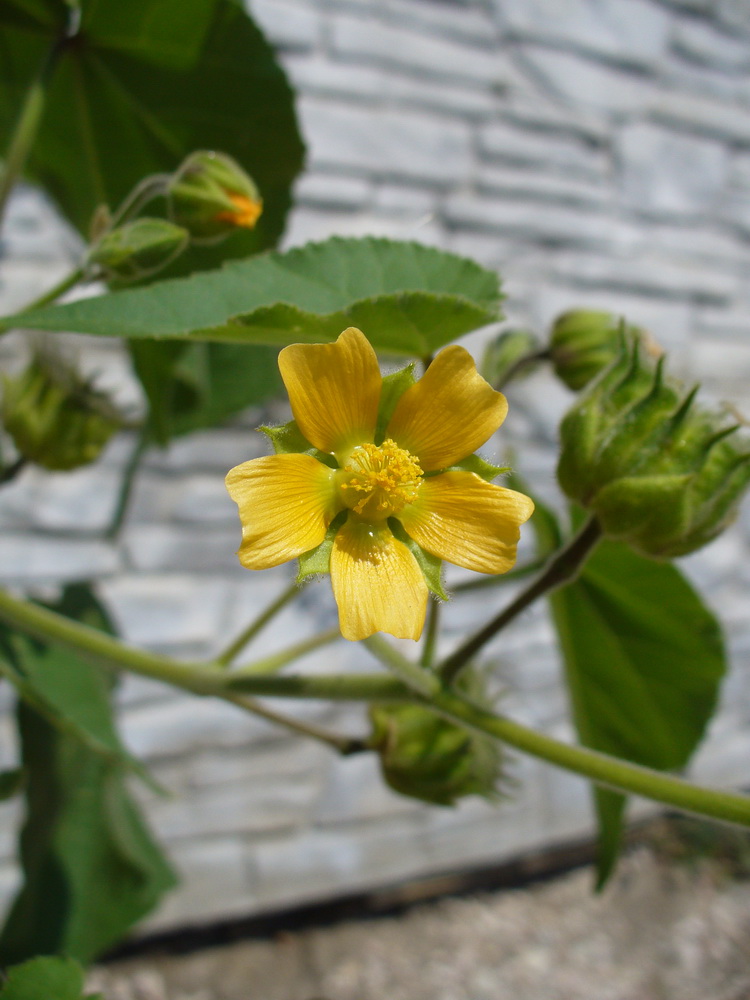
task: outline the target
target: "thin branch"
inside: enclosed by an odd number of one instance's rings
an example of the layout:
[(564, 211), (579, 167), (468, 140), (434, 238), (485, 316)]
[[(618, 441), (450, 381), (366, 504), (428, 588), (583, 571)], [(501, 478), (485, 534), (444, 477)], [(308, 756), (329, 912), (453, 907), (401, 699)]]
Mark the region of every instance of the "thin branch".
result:
[(289, 602), (295, 598), (307, 581), (298, 584), (294, 582), (285, 589), (274, 602), (244, 629), (236, 638), (215, 660), (218, 665), (229, 666), (250, 642)]

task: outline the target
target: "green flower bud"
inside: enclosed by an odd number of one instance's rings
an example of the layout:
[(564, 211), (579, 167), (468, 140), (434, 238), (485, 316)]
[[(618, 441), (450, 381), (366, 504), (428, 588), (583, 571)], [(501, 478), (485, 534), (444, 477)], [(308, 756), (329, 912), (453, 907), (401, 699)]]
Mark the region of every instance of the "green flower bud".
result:
[(186, 229), (162, 219), (144, 217), (124, 224), (106, 233), (90, 248), (86, 262), (88, 266), (101, 270), (105, 278), (126, 281), (136, 280), (157, 272), (167, 265), (188, 246), (189, 234)]
[(550, 353), (556, 374), (572, 390), (579, 391), (614, 360), (618, 353), (620, 337), (623, 332), (629, 337), (637, 336), (643, 339), (649, 351), (655, 358), (662, 352), (646, 331), (624, 322), (621, 318), (605, 311), (583, 310), (572, 310), (561, 315), (554, 321), (550, 337)]
[(224, 237), (238, 227), (253, 229), (262, 212), (263, 204), (256, 186), (250, 177), (235, 160), (225, 154), (199, 150), (188, 157), (168, 182), (167, 195), (170, 219), (187, 229), (194, 240), (211, 242)]
[(437, 805), (454, 805), (458, 799), (473, 794), (495, 799), (501, 775), (501, 751), (497, 741), (444, 719), (428, 709), (417, 705), (400, 705), (384, 704), (371, 706), (370, 714), (373, 730), (370, 742), (379, 755), (383, 776), (387, 784), (398, 793)]
[(106, 396), (94, 390), (73, 371), (57, 359), (53, 362), (38, 355), (18, 378), (3, 377), (2, 420), (19, 453), (30, 461), (50, 470), (68, 470), (94, 461), (121, 422)]
[(618, 359), (598, 376), (563, 419), (561, 426), (562, 447), (557, 476), (565, 494), (596, 515), (606, 535), (626, 541), (647, 556), (670, 559), (693, 551), (715, 538), (734, 517), (743, 492), (750, 479), (750, 441), (736, 434), (740, 425), (728, 422), (726, 413), (711, 411), (695, 402), (697, 387), (687, 393), (679, 381), (664, 378), (664, 358), (655, 363), (643, 357), (639, 341), (622, 338)]
[(498, 335), (488, 346), (485, 352), (481, 368), (484, 377), (491, 385), (503, 385), (509, 376), (517, 373), (528, 374), (533, 370), (533, 366), (524, 364), (522, 368), (516, 368), (520, 360), (541, 351), (541, 346), (536, 336), (529, 331), (519, 329), (506, 331)]

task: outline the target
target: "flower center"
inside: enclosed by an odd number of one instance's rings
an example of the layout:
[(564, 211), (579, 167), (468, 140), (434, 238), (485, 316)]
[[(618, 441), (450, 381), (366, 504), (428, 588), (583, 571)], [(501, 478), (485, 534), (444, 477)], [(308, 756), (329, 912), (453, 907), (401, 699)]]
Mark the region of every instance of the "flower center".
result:
[(380, 447), (368, 442), (357, 446), (341, 472), (340, 488), (343, 501), (350, 509), (364, 518), (375, 521), (383, 520), (400, 512), (405, 505), (415, 500), (422, 480), (422, 469), (414, 456), (390, 439), (386, 439)]

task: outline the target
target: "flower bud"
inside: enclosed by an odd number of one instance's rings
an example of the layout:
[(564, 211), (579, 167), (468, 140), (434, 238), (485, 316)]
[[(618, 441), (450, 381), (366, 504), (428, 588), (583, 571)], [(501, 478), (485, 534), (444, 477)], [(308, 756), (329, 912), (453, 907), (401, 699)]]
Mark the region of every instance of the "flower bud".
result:
[(736, 434), (739, 424), (729, 423), (724, 413), (711, 411), (695, 402), (697, 387), (687, 393), (678, 381), (664, 378), (662, 357), (656, 364), (643, 358), (639, 341), (622, 338), (619, 356), (609, 368), (602, 372), (565, 416), (561, 425), (562, 447), (557, 476), (565, 494), (596, 515), (606, 536), (623, 540), (647, 556), (670, 559), (693, 551), (715, 538), (733, 518), (745, 487), (750, 481), (750, 441)]
[(262, 212), (263, 204), (256, 186), (248, 174), (229, 155), (208, 151), (196, 151), (186, 159), (167, 184), (167, 195), (170, 218), (177, 224), (187, 229), (194, 240), (211, 242), (226, 236), (238, 227), (253, 229)]
[(553, 324), (550, 336), (550, 353), (556, 374), (572, 390), (579, 391), (614, 360), (618, 353), (621, 333), (629, 337), (637, 336), (643, 339), (649, 353), (656, 357), (662, 352), (646, 331), (625, 322), (615, 315), (605, 311), (583, 310), (572, 310), (559, 316)]
[[(499, 386), (505, 383), (509, 375), (513, 376), (518, 371), (517, 364), (523, 359), (540, 351), (540, 345), (535, 335), (526, 330), (518, 329), (503, 332), (490, 342), (485, 352), (481, 369), (484, 378), (493, 386)], [(524, 364), (521, 370), (523, 374), (531, 373), (532, 367)]]
[(57, 359), (53, 362), (38, 355), (18, 378), (3, 377), (2, 420), (19, 453), (30, 461), (50, 470), (68, 470), (95, 460), (110, 437), (120, 426), (121, 422), (106, 396), (94, 390), (73, 371)]
[(417, 705), (388, 705), (372, 705), (370, 712), (373, 731), (370, 743), (379, 754), (383, 776), (388, 785), (398, 793), (437, 805), (453, 805), (460, 798), (474, 793), (491, 799), (496, 795), (500, 774), (500, 749), (496, 740), (470, 731), (437, 715), (428, 709)]
[(87, 265), (99, 269), (107, 280), (133, 281), (157, 272), (166, 266), (188, 246), (189, 234), (186, 229), (162, 219), (143, 217), (124, 224), (106, 233), (90, 248), (86, 261)]

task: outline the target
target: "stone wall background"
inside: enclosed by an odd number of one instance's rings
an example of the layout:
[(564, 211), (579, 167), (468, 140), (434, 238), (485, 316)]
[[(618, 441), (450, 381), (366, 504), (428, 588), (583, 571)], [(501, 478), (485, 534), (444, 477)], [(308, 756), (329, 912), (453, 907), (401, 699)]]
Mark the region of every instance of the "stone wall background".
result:
[[(250, 0), (249, 7), (272, 41), (300, 94), (299, 114), (309, 148), (308, 171), (299, 183), (285, 246), (338, 234), (377, 234), (419, 240), (474, 257), (505, 276), (508, 321), (543, 332), (560, 310), (580, 304), (620, 311), (675, 351), (679, 373), (700, 378), (715, 395), (746, 405), (750, 363), (750, 3), (734, 0)], [(521, 786), (497, 808), (473, 800), (452, 811), (424, 808), (385, 790), (369, 757), (338, 761), (322, 747), (290, 737), (223, 704), (194, 699), (130, 677), (120, 691), (125, 739), (175, 797), (161, 800), (141, 791), (153, 826), (183, 874), (183, 882), (146, 926), (165, 928), (276, 908), (433, 872), (489, 863), (591, 831), (586, 783), (518, 756), (509, 763)], [(49, 594), (63, 581), (93, 578), (127, 639), (156, 650), (200, 658), (215, 652), (291, 579), (286, 568), (254, 576), (235, 563), (239, 525), (222, 483), (226, 469), (262, 451), (255, 412), (228, 428), (192, 436), (147, 456), (120, 539), (105, 538), (133, 441), (120, 437), (97, 465), (60, 476), (29, 469), (0, 495), (0, 579), (7, 584)], [(750, 623), (746, 615), (750, 510), (714, 545), (682, 562), (725, 622), (732, 664), (719, 713), (692, 773), (717, 783), (745, 783), (750, 737)], [(509, 714), (558, 736), (571, 736), (552, 633), (543, 608), (534, 608), (491, 648)], [(77, 243), (37, 193), (22, 188), (13, 199), (0, 274), (0, 305), (8, 312), (67, 273)], [(495, 449), (514, 448), (518, 467), (548, 499), (554, 500), (554, 441), (567, 393), (542, 373), (509, 391), (512, 411)], [(327, 586), (320, 583), (280, 618), (280, 640), (263, 634), (256, 652), (270, 651), (336, 620)], [(72, 351), (128, 404), (140, 404), (118, 345), (69, 338)], [(455, 600), (445, 614), (450, 630), (464, 630), (507, 597), (507, 589)], [(17, 805), (0, 806), (0, 895), (8, 897), (17, 881), (13, 862)], [(365, 651), (342, 642), (305, 660), (306, 668), (370, 669)], [(292, 707), (306, 717), (357, 731), (361, 720), (356, 710), (301, 704)], [(23, 348), (16, 335), (0, 340), (0, 362), (6, 370), (18, 364)], [(16, 760), (8, 715), (0, 717), (0, 765)], [(468, 341), (477, 350), (490, 330)]]

